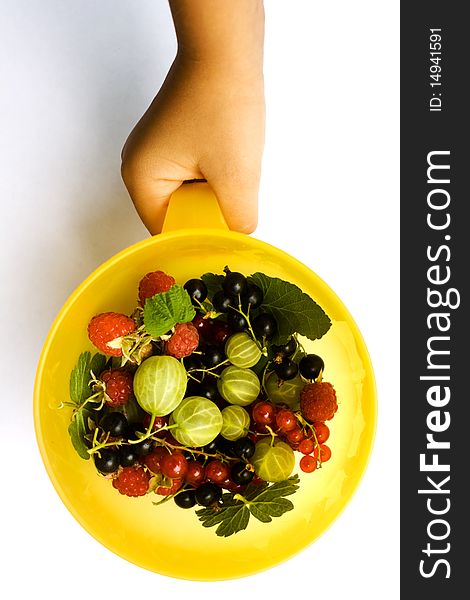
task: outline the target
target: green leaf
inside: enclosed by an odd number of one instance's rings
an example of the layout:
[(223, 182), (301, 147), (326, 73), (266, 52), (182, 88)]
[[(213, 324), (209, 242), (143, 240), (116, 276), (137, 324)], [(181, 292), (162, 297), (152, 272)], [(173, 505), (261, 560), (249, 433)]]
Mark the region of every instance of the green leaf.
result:
[(202, 275), (201, 277), (202, 281), (206, 284), (208, 291), (208, 297), (212, 298), (215, 293), (221, 289), (224, 279), (224, 275), (211, 273), (210, 272)]
[(76, 451), (81, 458), (87, 460), (91, 457), (88, 452), (88, 448), (85, 437), (89, 432), (88, 423), (88, 419), (91, 414), (87, 409), (83, 408), (75, 414), (68, 428), (72, 443)]
[(277, 278), (270, 277), (262, 273), (258, 272), (249, 277), (249, 280), (260, 287), (263, 293), (263, 302), (260, 308), (264, 311), (269, 313), (276, 319), (278, 326), (278, 332), (271, 342), (275, 344), (284, 344), (294, 332), (313, 340), (321, 338), (329, 329), (331, 325), (330, 319), (319, 305), (296, 285)]
[(284, 497), (296, 492), (299, 486), (299, 477), (295, 475), (288, 479), (271, 485), (265, 482), (259, 485), (251, 484), (247, 486), (243, 496), (224, 493), (222, 500), (222, 504), (215, 509), (211, 507), (196, 511), (196, 513), (204, 527), (210, 527), (217, 526), (216, 534), (221, 537), (227, 537), (245, 529), (248, 525), (251, 515), (264, 523), (272, 522), (272, 518), (279, 517), (294, 508), (293, 503)]
[(146, 300), (144, 307), (144, 325), (146, 330), (153, 338), (157, 338), (171, 330), (178, 323), (186, 323), (192, 320), (196, 313), (189, 295), (183, 287), (175, 284), (166, 292), (161, 292)]
[(77, 406), (81, 405), (91, 394), (89, 383), (92, 378), (90, 372), (92, 371), (97, 378), (100, 375), (106, 364), (106, 357), (98, 352), (92, 358), (90, 352), (85, 352), (80, 355), (76, 365), (71, 372), (70, 381), (70, 398)]

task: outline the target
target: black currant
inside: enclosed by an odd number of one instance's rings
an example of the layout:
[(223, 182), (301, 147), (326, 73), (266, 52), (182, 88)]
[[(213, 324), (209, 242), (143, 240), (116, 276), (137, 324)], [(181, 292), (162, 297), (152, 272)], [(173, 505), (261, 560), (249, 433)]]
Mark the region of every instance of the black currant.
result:
[(320, 372), (324, 370), (324, 363), (323, 359), (319, 356), (314, 354), (308, 354), (302, 358), (299, 363), (299, 370), (301, 375), (305, 378), (310, 380), (314, 380), (319, 376)]
[(285, 357), (289, 357), (296, 351), (297, 347), (297, 343), (294, 337), (291, 337), (287, 343), (283, 345), (273, 345), (272, 348), (274, 355), (280, 355)]
[(134, 445), (122, 445), (119, 449), (119, 461), (122, 467), (128, 467), (132, 466), (138, 462), (139, 456), (136, 449)]
[(114, 451), (106, 448), (102, 448), (98, 452), (94, 454), (94, 462), (97, 469), (100, 473), (107, 474), (114, 473), (118, 469), (119, 465), (119, 459), (118, 454)]
[(251, 283), (247, 283), (247, 288), (245, 292), (241, 298), (242, 302), (242, 306), (246, 309), (249, 305), (251, 310), (258, 308), (262, 304), (263, 300), (263, 293), (261, 289), (256, 285)]
[(255, 445), (252, 440), (247, 437), (243, 437), (238, 439), (234, 443), (234, 451), (237, 457), (244, 459), (248, 459), (252, 457), (255, 451)]
[(190, 355), (183, 358), (183, 364), (185, 368), (186, 371), (189, 372), (194, 370), (201, 369), (202, 365), (199, 355), (195, 354)]
[(214, 378), (213, 377), (207, 378), (202, 382), (198, 388), (198, 392), (199, 393), (195, 394), (213, 401), (219, 399), (219, 394), (217, 384)]
[(257, 337), (263, 338), (270, 339), (274, 336), (277, 331), (277, 323), (273, 316), (267, 313), (262, 313), (253, 319), (252, 326), (254, 332)]
[(219, 441), (217, 437), (203, 448), (204, 452), (208, 453), (209, 454), (215, 454), (219, 449)]
[(175, 495), (174, 500), (177, 506), (181, 508), (188, 509), (193, 507), (196, 503), (195, 490), (193, 489), (186, 489)]
[(221, 499), (222, 493), (222, 489), (214, 483), (204, 483), (195, 490), (195, 498), (197, 503), (202, 506), (207, 507), (211, 505)]
[(292, 379), (297, 376), (298, 371), (298, 367), (296, 363), (288, 358), (285, 358), (281, 363), (274, 364), (274, 370), (278, 377), (283, 380), (288, 380)]
[(124, 414), (117, 412), (110, 412), (103, 417), (100, 422), (100, 425), (103, 430), (109, 434), (114, 437), (122, 437), (126, 432), (128, 428), (128, 422)]
[(231, 297), (226, 294), (222, 289), (214, 294), (212, 299), (212, 303), (216, 311), (223, 313), (228, 312), (232, 304)]
[(246, 277), (242, 274), (238, 272), (228, 272), (222, 284), (222, 288), (226, 295), (236, 297), (245, 293), (247, 286), (247, 282)]
[(234, 442), (227, 439), (219, 435), (216, 439), (216, 446), (218, 451), (230, 457), (236, 457), (235, 451)]
[(241, 485), (245, 485), (251, 482), (254, 476), (254, 471), (247, 468), (247, 464), (243, 462), (239, 462), (234, 465), (231, 469), (230, 477), (236, 484)]
[(247, 328), (248, 324), (246, 318), (238, 312), (232, 311), (228, 314), (227, 322), (231, 329), (235, 332), (239, 332), (243, 331)]
[(139, 443), (135, 445), (136, 450), (139, 455), (139, 456), (143, 456), (147, 455), (152, 451), (154, 446), (154, 442), (149, 438), (148, 438)]
[(190, 296), (193, 304), (198, 305), (198, 302), (202, 303), (207, 297), (208, 290), (206, 284), (200, 279), (190, 279), (183, 286)]
[(207, 346), (202, 357), (202, 361), (204, 365), (208, 368), (214, 367), (220, 363), (225, 359), (225, 355), (222, 349), (218, 347), (214, 346)]

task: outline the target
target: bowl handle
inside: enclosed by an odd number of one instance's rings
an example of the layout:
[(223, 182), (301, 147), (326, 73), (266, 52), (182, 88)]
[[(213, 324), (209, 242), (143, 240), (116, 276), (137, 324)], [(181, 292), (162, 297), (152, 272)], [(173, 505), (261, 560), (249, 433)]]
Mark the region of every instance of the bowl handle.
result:
[(214, 193), (206, 182), (195, 182), (181, 185), (171, 196), (169, 204), (161, 232), (166, 232), (180, 229), (193, 228), (191, 229), (210, 228), (224, 229), (228, 231), (228, 227), (221, 211), (216, 197)]

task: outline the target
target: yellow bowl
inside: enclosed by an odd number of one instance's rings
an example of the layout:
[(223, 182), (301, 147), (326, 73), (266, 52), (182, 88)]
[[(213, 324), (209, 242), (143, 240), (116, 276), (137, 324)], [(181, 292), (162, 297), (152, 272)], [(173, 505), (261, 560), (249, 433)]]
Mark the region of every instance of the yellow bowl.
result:
[[(81, 284), (66, 302), (52, 326), (41, 354), (35, 384), (34, 417), (39, 448), (49, 476), (63, 502), (80, 524), (103, 545), (132, 563), (164, 575), (193, 580), (217, 580), (245, 576), (271, 567), (300, 551), (321, 535), (348, 503), (364, 472), (372, 446), (376, 422), (376, 390), (370, 358), (359, 330), (342, 302), (316, 274), (295, 259), (278, 249), (248, 236), (228, 231), (214, 198), (204, 184), (183, 187), (172, 198), (165, 223), (165, 232), (129, 247), (102, 265)], [(109, 310), (128, 313), (134, 309), (138, 282), (145, 273), (160, 269), (173, 275), (179, 283), (208, 271), (220, 273), (225, 265), (247, 274), (260, 271), (295, 283), (320, 304), (332, 320), (332, 327), (322, 339), (314, 342), (306, 341), (307, 348), (324, 357), (326, 367), (324, 378), (335, 385), (340, 407), (331, 423), (331, 460), (313, 474), (301, 474), (300, 490), (292, 497), (295, 509), (266, 525), (252, 518), (247, 529), (228, 538), (217, 538), (214, 528), (203, 528), (192, 510), (181, 510), (172, 503), (154, 507), (150, 496), (134, 499), (119, 495), (106, 480), (97, 476), (92, 461), (83, 461), (74, 451), (67, 432), (71, 410), (56, 408), (68, 398), (70, 373), (80, 352), (93, 349), (87, 337), (87, 325), (92, 315)], [(201, 220), (208, 228), (197, 228)], [(197, 212), (190, 208), (195, 202), (198, 208)], [(177, 229), (184, 221), (185, 229)]]

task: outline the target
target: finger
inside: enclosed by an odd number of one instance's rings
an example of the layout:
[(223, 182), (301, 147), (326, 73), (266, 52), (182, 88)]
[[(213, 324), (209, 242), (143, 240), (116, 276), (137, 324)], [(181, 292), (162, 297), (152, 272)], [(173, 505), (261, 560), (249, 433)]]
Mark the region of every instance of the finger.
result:
[(258, 219), (258, 206), (259, 174), (257, 171), (251, 172), (231, 172), (213, 174), (210, 172), (203, 172), (209, 184), (212, 188), (218, 200), (219, 204), (228, 226), (232, 230), (244, 233), (251, 233), (256, 230)]
[(137, 212), (151, 235), (155, 235), (161, 232), (171, 195), (181, 185), (182, 180), (152, 179), (154, 178), (135, 181), (126, 185)]

